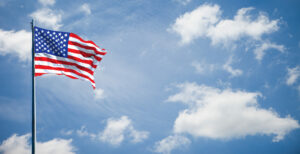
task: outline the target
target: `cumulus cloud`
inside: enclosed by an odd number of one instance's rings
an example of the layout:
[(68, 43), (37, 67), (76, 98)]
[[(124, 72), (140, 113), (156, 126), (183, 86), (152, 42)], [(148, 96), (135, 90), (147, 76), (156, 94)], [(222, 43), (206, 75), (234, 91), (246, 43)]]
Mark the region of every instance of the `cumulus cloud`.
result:
[(296, 82), (300, 75), (300, 66), (297, 66), (293, 68), (287, 68), (288, 74), (288, 76), (286, 82), (287, 85), (292, 85)]
[(255, 48), (254, 53), (256, 57), (257, 60), (262, 60), (263, 56), (265, 55), (265, 51), (271, 49), (275, 49), (281, 52), (284, 52), (285, 48), (283, 45), (278, 45), (274, 43), (268, 42), (263, 42), (259, 47)]
[(29, 32), (25, 30), (16, 31), (14, 30), (7, 31), (0, 29), (0, 55), (4, 56), (5, 55), (9, 54), (18, 56), (21, 61), (31, 60), (31, 32)]
[(55, 11), (51, 9), (47, 8), (42, 8), (36, 11), (31, 14), (30, 13), (30, 17), (34, 18), (36, 20), (37, 24), (44, 27), (49, 28), (56, 30), (57, 30), (63, 25), (61, 24), (62, 18), (62, 12), (58, 11)]
[(112, 119), (112, 118), (107, 120), (107, 125), (105, 129), (101, 134), (99, 139), (104, 142), (107, 142), (113, 145), (119, 145), (124, 139), (124, 133), (126, 129), (127, 129), (131, 122), (126, 116), (123, 116), (119, 119)]
[(256, 40), (259, 40), (263, 34), (267, 34), (278, 30), (278, 20), (269, 20), (269, 18), (262, 13), (261, 12), (257, 18), (253, 20), (251, 15), (249, 15), (249, 11), (255, 9), (250, 7), (251, 8), (243, 8), (239, 9), (237, 13), (233, 19), (224, 19), (219, 22), (214, 26), (210, 27), (207, 34), (208, 37), (211, 38), (213, 44), (223, 43), (224, 44), (234, 41), (235, 41), (243, 37), (249, 37)]
[(200, 6), (191, 12), (188, 12), (181, 16), (177, 18), (174, 24), (172, 25), (170, 30), (175, 32), (179, 34), (181, 37), (181, 43), (184, 44), (190, 43), (193, 40), (200, 37), (207, 35), (207, 29), (208, 29), (218, 22), (220, 17), (219, 17), (221, 13), (220, 8), (218, 5), (211, 5), (205, 4)]
[(222, 12), (219, 5), (203, 4), (194, 10), (186, 13), (178, 17), (175, 22), (168, 31), (173, 31), (181, 36), (181, 44), (187, 44), (198, 38), (209, 38), (212, 45), (221, 45), (227, 47), (235, 48), (236, 42), (242, 39), (247, 39), (256, 42), (262, 45), (254, 50), (257, 60), (261, 60), (264, 54), (264, 51), (268, 49), (276, 49), (280, 51), (284, 51), (284, 46), (268, 42), (262, 40), (262, 36), (269, 34), (278, 30), (279, 28), (279, 20), (271, 20), (264, 14), (266, 13), (261, 12), (256, 16), (250, 15), (250, 11), (255, 9), (251, 7), (239, 9), (233, 19), (225, 19), (221, 17)]
[[(4, 154), (30, 154), (31, 152), (31, 146), (29, 142), (30, 136), (30, 134), (26, 134), (21, 136), (19, 136), (15, 134), (8, 138), (9, 139), (4, 140), (0, 146), (0, 152)], [(71, 145), (72, 141), (71, 139), (67, 140), (63, 139), (55, 139), (45, 142), (37, 142), (36, 145), (36, 152), (42, 154), (54, 154), (52, 153), (59, 154), (75, 154), (75, 148), (72, 144)]]
[(266, 109), (260, 108), (257, 99), (262, 96), (260, 93), (254, 92), (249, 92), (238, 90), (233, 90), (229, 88), (223, 90), (216, 88), (203, 85), (198, 85), (195, 83), (186, 83), (178, 85), (180, 92), (167, 98), (169, 102), (181, 102), (188, 105), (190, 107), (180, 112), (174, 124), (174, 133), (187, 133), (195, 137), (205, 137), (213, 139), (223, 139), (227, 140), (235, 138), (241, 138), (250, 135), (275, 135), (272, 141), (277, 142), (281, 140), (291, 131), (300, 127), (298, 122), (288, 115), (284, 117), (280, 117), (276, 112), (271, 109)]
[(126, 136), (131, 137), (131, 142), (135, 143), (142, 142), (143, 140), (148, 138), (149, 133), (145, 131), (136, 131), (132, 125), (132, 121), (126, 116), (122, 116), (121, 118), (117, 119), (115, 119), (111, 118), (107, 120), (107, 124), (105, 128), (102, 132), (99, 133), (99, 139), (102, 141), (113, 145), (116, 146), (120, 145), (122, 143)]
[(218, 5), (205, 4), (200, 6), (191, 12), (188, 12), (181, 16), (177, 18), (171, 29), (180, 35), (182, 39), (182, 43), (190, 43), (194, 39), (201, 37), (207, 37), (212, 40), (212, 44), (216, 44), (221, 43), (225, 44), (229, 42), (238, 40), (242, 37), (249, 37), (255, 39), (260, 39), (263, 34), (267, 34), (278, 30), (278, 20), (268, 20), (270, 19), (261, 12), (256, 19), (252, 19), (252, 15), (251, 17), (248, 12), (254, 8), (243, 8), (239, 9), (233, 19), (222, 19), (220, 16), (222, 12)]
[(50, 6), (51, 6), (55, 4), (55, 0), (38, 0), (39, 2), (40, 3), (45, 6), (49, 5)]
[(91, 13), (90, 5), (86, 3), (84, 3), (80, 8), (79, 10), (86, 14), (86, 15), (90, 15)]
[(190, 144), (192, 142), (189, 139), (183, 136), (179, 135), (172, 135), (165, 138), (160, 141), (156, 142), (154, 147), (154, 151), (158, 153), (169, 154), (170, 154), (172, 150), (179, 148), (184, 147)]
[(232, 63), (232, 57), (230, 57), (227, 62), (223, 65), (223, 69), (230, 73), (233, 77), (239, 76), (243, 74), (243, 71), (239, 69), (233, 69), (231, 65)]

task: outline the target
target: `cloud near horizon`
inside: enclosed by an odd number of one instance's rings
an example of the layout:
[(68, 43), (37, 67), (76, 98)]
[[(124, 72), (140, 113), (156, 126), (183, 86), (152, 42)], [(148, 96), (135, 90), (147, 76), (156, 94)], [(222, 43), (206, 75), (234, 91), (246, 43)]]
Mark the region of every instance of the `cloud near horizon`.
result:
[[(37, 142), (36, 145), (36, 153), (41, 154), (75, 154), (76, 149), (72, 144), (72, 139), (67, 139), (69, 140), (64, 139), (54, 138), (54, 139), (44, 142)], [(16, 134), (13, 134), (12, 136), (5, 140), (4, 140), (0, 146), (0, 152), (4, 154), (29, 154), (31, 153), (31, 149), (30, 140), (31, 135), (29, 134), (22, 135), (20, 136)]]

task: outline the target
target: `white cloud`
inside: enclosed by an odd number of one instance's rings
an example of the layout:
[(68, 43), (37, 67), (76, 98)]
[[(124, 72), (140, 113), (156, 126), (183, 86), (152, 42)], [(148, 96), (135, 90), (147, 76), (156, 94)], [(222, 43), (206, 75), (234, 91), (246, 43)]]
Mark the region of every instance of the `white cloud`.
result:
[(42, 154), (54, 154), (52, 153), (59, 154), (75, 154), (75, 147), (71, 145), (72, 139), (67, 140), (63, 139), (52, 139), (52, 140), (45, 142), (37, 142), (36, 148), (37, 146), (36, 152)]
[(287, 85), (292, 85), (296, 82), (300, 75), (300, 66), (297, 66), (293, 68), (287, 68), (288, 72), (288, 76), (286, 82)]
[(11, 31), (7, 31), (0, 29), (0, 55), (8, 55), (6, 54), (14, 55), (18, 56), (21, 61), (23, 61), (30, 60), (31, 58), (31, 32), (28, 32), (25, 30), (16, 31), (12, 30)]
[(45, 6), (49, 5), (50, 6), (51, 6), (55, 4), (55, 0), (38, 0), (39, 2), (40, 3)]
[(265, 51), (271, 49), (275, 49), (281, 52), (284, 52), (285, 48), (283, 45), (278, 45), (274, 43), (268, 42), (263, 42), (261, 45), (254, 50), (254, 54), (256, 55), (256, 59), (258, 60), (262, 60), (263, 56), (265, 55)]
[(216, 68), (217, 67), (213, 64), (207, 64), (204, 62), (193, 61), (191, 64), (191, 67), (192, 65), (195, 69), (196, 73), (200, 74), (204, 74), (205, 73), (214, 71)]
[[(30, 136), (30, 134), (26, 134), (21, 136), (15, 134), (1, 143), (0, 147), (0, 151), (4, 154), (30, 154), (31, 152), (31, 146), (29, 142)], [(63, 139), (55, 139), (45, 142), (37, 142), (36, 145), (36, 152), (42, 154), (54, 154), (52, 153), (59, 154), (75, 154), (75, 147), (71, 145), (72, 140), (71, 139), (67, 140)]]
[(213, 44), (219, 44), (217, 43), (226, 44), (235, 41), (243, 37), (249, 37), (256, 40), (259, 40), (263, 34), (267, 34), (278, 30), (278, 20), (271, 20), (261, 12), (255, 20), (252, 16), (248, 15), (249, 11), (254, 8), (243, 8), (239, 9), (233, 19), (221, 19), (220, 14), (221, 16), (222, 11), (218, 5), (205, 4), (200, 6), (191, 12), (188, 12), (181, 16), (177, 18), (171, 29), (180, 35), (182, 39), (182, 43), (190, 43), (191, 41), (200, 37), (207, 37), (211, 39)]
[(235, 91), (228, 88), (223, 90), (203, 85), (198, 85), (195, 83), (185, 83), (178, 85), (180, 92), (168, 98), (168, 101), (173, 102), (182, 102), (189, 105), (189, 108), (180, 112), (174, 124), (174, 133), (187, 133), (195, 137), (205, 137), (215, 139), (226, 139), (241, 138), (250, 135), (275, 135), (272, 141), (276, 142), (282, 140), (284, 136), (294, 129), (300, 128), (299, 123), (288, 115), (282, 119), (273, 109), (264, 109), (260, 108), (257, 100), (262, 94), (255, 92), (249, 92), (238, 90)]
[(223, 69), (230, 73), (233, 77), (239, 76), (243, 74), (243, 71), (239, 69), (233, 69), (231, 65), (232, 63), (232, 57), (230, 57), (227, 62), (223, 65)]
[(226, 44), (239, 39), (243, 37), (249, 37), (256, 40), (259, 40), (263, 34), (267, 34), (278, 30), (278, 20), (271, 20), (270, 22), (269, 18), (262, 13), (260, 13), (258, 17), (254, 20), (253, 20), (251, 15), (248, 15), (249, 11), (255, 9), (253, 8), (240, 8), (237, 13), (233, 19), (224, 19), (219, 21), (216, 25), (209, 28), (207, 35), (207, 37), (211, 38), (213, 44), (215, 44), (222, 43), (226, 45)]
[(113, 119), (111, 118), (107, 120), (107, 125), (104, 131), (102, 133), (101, 131), (100, 139), (101, 141), (111, 143), (109, 144), (115, 145), (119, 145), (124, 139), (124, 133), (125, 131), (129, 126), (131, 122), (126, 116), (123, 116), (119, 119)]
[[(141, 142), (145, 139), (149, 137), (148, 136), (149, 133), (145, 131), (139, 131), (135, 130), (130, 119), (126, 116), (123, 116), (119, 119), (115, 119), (111, 118), (107, 120), (107, 124), (105, 128), (102, 132), (99, 133), (99, 139), (104, 142), (106, 142), (115, 146), (117, 146), (121, 144), (127, 135), (128, 136), (132, 138), (131, 142), (136, 143)], [(129, 136), (128, 134), (129, 132)]]
[(184, 44), (190, 43), (193, 40), (200, 37), (207, 35), (207, 30), (219, 21), (219, 15), (221, 14), (220, 7), (217, 5), (213, 5), (205, 4), (200, 6), (191, 12), (188, 12), (181, 16), (176, 19), (175, 24), (171, 25), (171, 30), (177, 33), (181, 36), (181, 43)]
[(104, 90), (100, 88), (96, 88), (94, 91), (95, 95), (94, 96), (95, 99), (103, 99), (105, 97), (104, 92)]
[(36, 11), (31, 14), (30, 13), (30, 17), (34, 18), (39, 26), (44, 26), (42, 27), (50, 28), (56, 30), (57, 30), (63, 25), (61, 24), (62, 18), (62, 12), (58, 11), (55, 11), (51, 9), (47, 8), (43, 8)]
[(239, 9), (233, 19), (225, 19), (221, 17), (222, 12), (219, 5), (203, 4), (194, 10), (186, 13), (177, 18), (175, 22), (169, 30), (175, 32), (181, 36), (181, 44), (187, 44), (198, 38), (209, 38), (212, 45), (222, 45), (225, 47), (229, 47), (233, 49), (236, 47), (236, 42), (242, 39), (247, 39), (262, 44), (257, 48), (255, 49), (256, 59), (261, 60), (264, 54), (264, 51), (268, 49), (276, 49), (282, 52), (284, 51), (284, 46), (264, 41), (263, 42), (262, 36), (277, 31), (279, 28), (279, 20), (271, 20), (264, 14), (266, 13), (261, 12), (256, 16), (250, 15), (250, 11), (254, 9), (253, 7)]
[(90, 15), (91, 13), (90, 5), (86, 3), (84, 3), (80, 8), (79, 10), (86, 14), (86, 15)]
[(0, 152), (2, 152), (4, 154), (30, 154), (31, 147), (30, 146), (28, 142), (29, 138), (30, 138), (30, 134), (27, 134), (22, 136), (18, 136), (15, 134), (9, 138), (3, 141), (1, 145), (0, 146)]
[(189, 145), (191, 141), (187, 138), (183, 136), (177, 135), (171, 135), (173, 136), (168, 136), (168, 137), (163, 139), (160, 141), (156, 142), (154, 147), (154, 151), (158, 153), (169, 154), (171, 153), (171, 151), (177, 148), (183, 147)]

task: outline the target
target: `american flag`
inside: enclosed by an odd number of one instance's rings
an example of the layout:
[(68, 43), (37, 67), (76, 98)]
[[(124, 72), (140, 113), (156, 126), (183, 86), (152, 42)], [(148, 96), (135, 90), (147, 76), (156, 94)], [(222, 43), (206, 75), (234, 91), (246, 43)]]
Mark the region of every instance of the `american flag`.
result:
[(64, 75), (69, 77), (73, 79), (80, 79), (85, 80), (90, 82), (95, 90), (94, 72), (98, 64), (106, 53), (105, 49), (102, 49), (98, 46), (92, 41), (86, 41), (77, 35), (73, 33), (57, 31), (49, 30), (37, 27), (34, 27), (34, 49), (35, 55), (34, 59), (35, 63), (35, 76), (40, 76), (46, 74), (51, 74)]

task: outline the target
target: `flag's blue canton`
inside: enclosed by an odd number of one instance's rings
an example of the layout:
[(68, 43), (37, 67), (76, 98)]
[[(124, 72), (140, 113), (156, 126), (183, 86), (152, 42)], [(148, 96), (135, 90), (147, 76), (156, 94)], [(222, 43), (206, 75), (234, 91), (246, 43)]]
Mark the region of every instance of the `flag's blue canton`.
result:
[(35, 53), (46, 53), (51, 54), (57, 56), (63, 57), (67, 57), (68, 55), (68, 46), (69, 34), (68, 32), (64, 32), (48, 30), (37, 27), (35, 27), (34, 30), (34, 39)]

